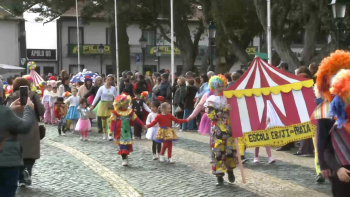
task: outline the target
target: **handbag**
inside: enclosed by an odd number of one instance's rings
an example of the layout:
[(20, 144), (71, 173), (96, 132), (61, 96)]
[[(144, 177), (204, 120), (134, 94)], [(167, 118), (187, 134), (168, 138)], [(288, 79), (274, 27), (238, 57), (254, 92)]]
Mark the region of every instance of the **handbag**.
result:
[(108, 109), (112, 110), (111, 109), (113, 110), (114, 109), (113, 102), (114, 101), (107, 101)]
[(175, 111), (176, 113), (183, 112), (183, 109), (181, 107), (177, 107)]

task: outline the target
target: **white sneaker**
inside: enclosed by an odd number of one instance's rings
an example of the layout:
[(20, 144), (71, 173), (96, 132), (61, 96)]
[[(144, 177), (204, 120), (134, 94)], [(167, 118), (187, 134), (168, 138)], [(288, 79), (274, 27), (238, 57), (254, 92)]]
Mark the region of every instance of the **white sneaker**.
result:
[(63, 132), (62, 135), (63, 136), (67, 135)]
[(157, 153), (155, 156), (157, 161), (159, 158), (159, 154)]
[(87, 137), (83, 140), (88, 141), (88, 138)]
[(165, 162), (165, 157), (161, 155), (160, 154), (159, 161), (161, 162)]
[(153, 155), (153, 160), (157, 160), (158, 159), (156, 154)]
[(105, 140), (106, 140), (106, 136), (103, 132), (102, 136), (103, 135), (102, 139)]
[(123, 160), (122, 166), (127, 166), (128, 164), (127, 159)]
[(174, 164), (176, 162), (171, 159), (173, 158), (169, 158), (168, 162), (171, 164)]
[(259, 160), (259, 158), (257, 157), (254, 158), (254, 163), (260, 163)]
[(80, 139), (82, 141), (85, 139), (81, 136)]
[(108, 136), (108, 140), (111, 141), (113, 140), (113, 136), (109, 135)]

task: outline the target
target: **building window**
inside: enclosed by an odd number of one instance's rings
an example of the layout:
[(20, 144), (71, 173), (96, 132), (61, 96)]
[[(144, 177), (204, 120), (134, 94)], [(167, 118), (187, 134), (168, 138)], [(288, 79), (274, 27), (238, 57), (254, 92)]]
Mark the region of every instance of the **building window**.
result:
[(150, 46), (155, 46), (156, 44), (156, 30), (152, 29), (148, 29), (146, 30), (142, 30), (142, 34), (147, 40), (147, 45)]
[[(77, 44), (77, 28), (75, 27), (68, 27), (68, 44)], [(79, 27), (79, 39), (80, 43), (78, 44), (84, 44), (84, 29), (83, 27)]]
[(143, 66), (143, 73), (145, 76), (148, 70), (150, 73), (151, 74), (155, 72), (157, 72), (157, 66), (155, 65), (147, 65)]
[(47, 67), (43, 67), (43, 74), (47, 75), (48, 73), (52, 73), (53, 75), (54, 71), (54, 67), (49, 67), (45, 66)]
[(114, 72), (113, 66), (111, 65), (106, 65), (106, 73), (105, 71), (106, 75), (113, 74)]
[(74, 74), (74, 75), (78, 73), (79, 72), (80, 72), (86, 67), (84, 65), (80, 65), (80, 71), (78, 71), (78, 65), (74, 64), (76, 65), (69, 65), (69, 72), (70, 74)]

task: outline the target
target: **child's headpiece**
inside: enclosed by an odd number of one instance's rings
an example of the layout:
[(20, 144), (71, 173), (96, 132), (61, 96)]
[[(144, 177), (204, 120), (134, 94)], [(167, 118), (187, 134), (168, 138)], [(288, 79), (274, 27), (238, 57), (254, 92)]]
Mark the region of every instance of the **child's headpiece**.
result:
[(33, 82), (33, 78), (29, 75), (25, 75), (21, 77), (24, 78), (31, 82), (32, 84)]
[(159, 96), (158, 95), (157, 100), (161, 102), (165, 102), (165, 100), (163, 96)]
[(336, 50), (335, 52), (330, 54), (330, 56), (323, 59), (316, 74), (317, 78), (316, 80), (315, 91), (316, 96), (321, 97), (329, 101), (332, 101), (332, 96), (330, 92), (331, 84), (331, 79), (332, 79), (334, 75), (336, 75), (339, 70), (344, 69), (350, 69), (350, 53), (340, 50)]
[(146, 98), (148, 95), (148, 91), (143, 91), (141, 94), (141, 98)]
[(342, 69), (337, 73), (331, 81), (330, 93), (334, 96), (334, 97), (330, 105), (329, 114), (331, 117), (335, 117), (337, 119), (338, 127), (342, 127), (345, 123), (349, 121), (350, 99), (350, 70), (348, 69)]
[(45, 81), (41, 81), (38, 86), (41, 90), (47, 83)]
[(219, 74), (219, 75), (214, 76), (210, 78), (209, 83), (209, 87), (211, 91), (213, 91), (218, 88), (222, 87), (226, 87), (227, 85), (227, 80), (224, 75)]
[(49, 79), (49, 81), (53, 81), (51, 80), (56, 81), (57, 81), (57, 78), (55, 76), (51, 76)]
[(65, 93), (64, 91), (63, 97), (67, 98), (71, 96), (71, 93), (67, 91)]
[(122, 108), (126, 106), (129, 106), (131, 102), (132, 99), (131, 98), (129, 95), (122, 95), (124, 94), (120, 95), (117, 97), (116, 98), (114, 101), (113, 105), (117, 107), (118, 108)]

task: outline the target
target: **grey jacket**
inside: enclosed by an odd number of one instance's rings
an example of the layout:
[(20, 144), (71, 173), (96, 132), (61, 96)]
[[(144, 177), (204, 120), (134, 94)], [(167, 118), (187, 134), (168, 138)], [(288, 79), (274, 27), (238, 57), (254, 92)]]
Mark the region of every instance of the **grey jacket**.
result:
[(25, 106), (23, 112), (23, 118), (18, 117), (12, 110), (11, 108), (1, 105), (0, 106), (0, 144), (2, 143), (6, 135), (7, 137), (0, 152), (0, 167), (17, 167), (23, 165), (23, 160), (21, 147), (17, 135), (20, 134), (26, 134), (30, 132), (33, 124), (35, 121), (35, 115), (34, 110), (29, 107), (30, 106)]
[[(24, 135), (20, 135), (19, 134), (18, 139), (23, 149), (23, 158), (28, 159), (39, 159), (40, 157), (40, 134), (38, 120), (37, 116), (38, 117), (44, 115), (45, 109), (43, 105), (40, 100), (40, 96), (36, 93), (30, 90), (29, 95), (29, 96), (33, 103), (35, 108), (34, 109), (36, 119), (35, 119), (30, 132)], [(7, 105), (9, 106), (12, 102), (19, 98), (20, 93), (18, 92), (20, 91), (16, 91), (10, 95), (9, 96)], [(18, 116), (21, 117), (23, 116), (23, 110), (19, 110), (14, 113)]]

